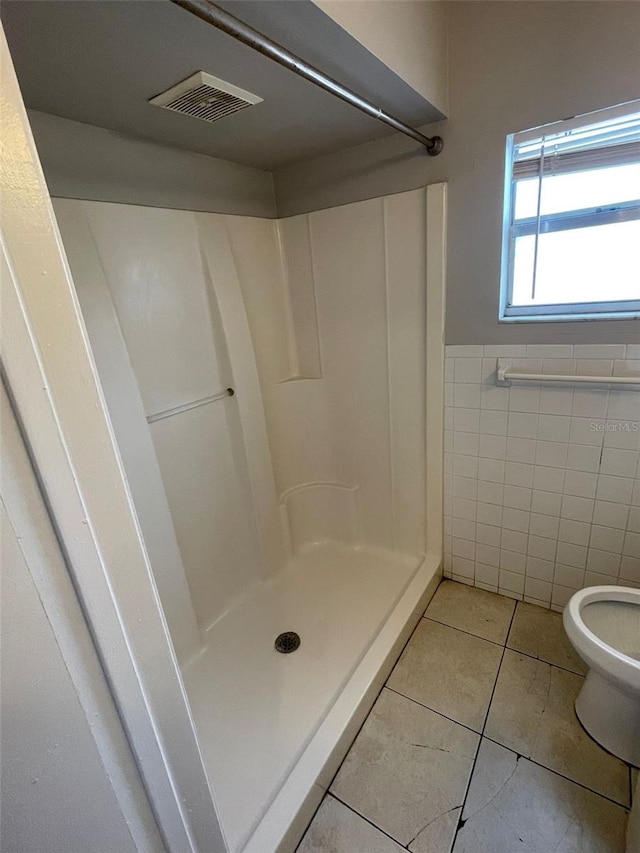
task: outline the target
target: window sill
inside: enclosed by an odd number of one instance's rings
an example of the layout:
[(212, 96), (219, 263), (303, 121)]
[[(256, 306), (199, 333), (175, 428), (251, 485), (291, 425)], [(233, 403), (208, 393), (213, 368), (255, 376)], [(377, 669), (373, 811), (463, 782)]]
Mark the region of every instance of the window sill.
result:
[(582, 322), (598, 320), (635, 320), (640, 319), (640, 312), (634, 311), (624, 312), (607, 313), (603, 312), (593, 313), (579, 313), (565, 314), (515, 315), (499, 317), (497, 322), (502, 323), (537, 323), (560, 322)]

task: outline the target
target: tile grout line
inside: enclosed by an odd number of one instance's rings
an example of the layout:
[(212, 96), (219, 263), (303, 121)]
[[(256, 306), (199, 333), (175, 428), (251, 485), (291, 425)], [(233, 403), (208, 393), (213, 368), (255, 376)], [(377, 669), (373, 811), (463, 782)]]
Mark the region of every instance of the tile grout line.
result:
[[(406, 846), (401, 844), (395, 839), (370, 820), (359, 813), (356, 809), (344, 802), (331, 791), (332, 786), (353, 745), (361, 732), (369, 717), (375, 705), (379, 699), (384, 689), (386, 689), (403, 698), (428, 710), (449, 721), (466, 729), (479, 737), (478, 746), (469, 778), (469, 782), (475, 768), (475, 762), (482, 738), (482, 734), (435, 710), (411, 698), (388, 686), (388, 682), (396, 666), (417, 630), (421, 623), (422, 619), (435, 622), (435, 621), (426, 616), (426, 612), (431, 602), (435, 596), (435, 591), (434, 594), (417, 622), (415, 627), (407, 639), (395, 662), (389, 675), (381, 687), (376, 696), (369, 712), (366, 716), (354, 737), (345, 756), (328, 784), (322, 799), (315, 811), (299, 844), (301, 844), (308, 829), (315, 818), (322, 804), (327, 796), (331, 796), (347, 808), (384, 834), (400, 846), (408, 850)], [(505, 642), (506, 644), (517, 607), (517, 601), (514, 601), (514, 607), (505, 636)], [(487, 640), (487, 642), (491, 642), (495, 645), (500, 645), (491, 641)], [(461, 807), (461, 815), (464, 805), (464, 801)], [(503, 643), (503, 657), (505, 646)], [(474, 635), (469, 633), (469, 635), (478, 638)], [(468, 632), (461, 631), (461, 633), (468, 633)], [(453, 627), (448, 625), (444, 627)], [(452, 630), (461, 630), (455, 628)], [(493, 697), (493, 692), (491, 698)]]
[[(533, 764), (569, 782), (577, 785), (587, 791), (612, 803), (612, 804), (624, 809), (628, 812), (632, 801), (632, 789), (631, 766), (623, 762), (628, 768), (629, 772), (629, 795), (628, 800), (629, 804), (624, 804), (596, 790), (537, 761), (527, 756), (522, 754), (491, 737), (486, 735), (485, 732), (489, 714), (502, 664), (507, 650), (548, 665), (549, 666), (579, 677), (584, 680), (586, 676), (561, 666), (512, 648), (507, 645), (513, 624), (517, 615), (519, 602), (516, 601), (513, 613), (506, 633), (506, 637), (503, 646), (503, 651), (496, 679), (482, 729), (480, 733), (480, 739), (484, 738), (513, 753), (524, 758)], [(499, 644), (486, 638), (436, 620), (431, 617), (427, 616), (425, 611), (424, 618), (474, 637), (487, 640), (495, 645)], [(428, 706), (418, 702), (419, 704), (428, 709), (477, 734), (475, 730), (443, 714)], [(411, 697), (404, 697), (416, 702)], [(475, 770), (475, 759), (472, 771)], [(589, 735), (590, 739), (594, 739)]]
[(414, 704), (415, 704), (458, 726), (459, 726), (476, 735), (481, 736), (481, 733), (467, 725), (462, 723), (423, 703), (385, 684), (386, 689)]
[[(528, 761), (604, 799), (629, 811), (632, 802), (631, 779), (631, 766), (625, 762), (621, 762), (629, 768), (629, 777), (628, 782), (629, 786), (628, 795), (628, 799), (629, 805), (625, 805), (612, 798), (593, 789), (586, 785), (547, 766), (536, 761), (530, 757), (522, 755)], [(532, 660), (544, 663), (561, 671), (581, 677), (584, 681), (586, 678), (586, 674), (582, 674), (542, 659), (514, 649), (512, 649), (506, 644), (505, 649), (525, 656)], [(584, 727), (576, 714), (575, 717), (580, 727), (590, 739), (602, 750), (612, 755), (597, 742)], [(504, 748), (511, 749), (485, 734), (486, 724), (488, 720), (488, 712), (482, 736)], [(508, 644), (511, 628), (510, 626), (506, 642)], [(517, 602), (514, 618), (518, 610), (518, 604)], [(521, 755), (514, 750), (510, 750), (517, 755)]]
[(403, 850), (410, 850), (407, 846), (401, 843), (387, 832), (379, 827), (369, 818), (362, 814), (354, 807), (344, 801), (332, 792), (328, 792), (327, 795), (331, 797), (341, 804), (382, 834), (393, 842)]
[[(539, 767), (583, 789), (628, 812), (632, 802), (632, 773), (631, 766), (627, 764), (629, 775), (629, 804), (624, 804), (591, 788), (586, 785), (508, 747), (491, 737), (485, 734), (487, 723), (501, 668), (507, 650), (548, 665), (562, 671), (579, 677), (584, 680), (586, 676), (582, 674), (526, 653), (508, 646), (509, 637), (518, 611), (519, 601), (516, 601), (502, 647), (503, 651), (496, 678), (480, 735), (479, 742), (461, 812), (463, 811), (471, 780), (476, 765), (478, 752), (483, 738), (488, 740)], [(496, 642), (440, 621), (427, 615), (428, 607), (423, 617), (425, 619), (479, 639), (483, 639), (495, 645), (501, 645)], [(404, 697), (477, 734), (475, 730), (410, 697)], [(459, 828), (458, 828), (453, 840), (454, 844)], [(394, 690), (399, 695), (405, 695)]]
[[(591, 788), (586, 785), (547, 766), (509, 747), (492, 737), (478, 731), (446, 715), (441, 712), (402, 693), (394, 688), (385, 685), (386, 689), (403, 698), (437, 715), (474, 734), (479, 736), (480, 739), (484, 738), (507, 750), (533, 764), (567, 781), (580, 787), (589, 792), (610, 802), (615, 805), (628, 811), (631, 806), (625, 805), (614, 799)], [(626, 765), (629, 769), (630, 775), (632, 770), (631, 765)], [(511, 650), (505, 647), (505, 651)]]
[[(586, 675), (575, 671), (563, 666), (533, 655), (515, 648), (508, 646), (508, 642), (510, 627), (506, 638), (505, 643), (499, 643), (468, 631), (425, 615), (421, 618), (460, 632), (467, 635), (480, 639), (511, 651), (556, 668), (584, 679)], [(518, 603), (526, 603), (516, 601), (516, 612)]]
[(505, 642), (502, 648), (502, 653), (499, 665), (496, 672), (496, 676), (487, 708), (475, 755), (467, 783), (463, 800), (460, 809), (460, 814), (456, 828), (449, 850), (453, 851), (459, 833), (463, 825), (463, 815), (471, 784), (476, 767), (479, 753), (482, 743), (488, 717), (495, 692), (503, 659), (507, 648), (506, 644), (514, 621), (517, 610), (517, 601), (514, 605), (509, 624), (505, 637)]
[(628, 812), (631, 807), (627, 805), (624, 805), (618, 801), (591, 788), (586, 785), (547, 766), (501, 743), (494, 738), (483, 733), (482, 738), (486, 739), (530, 763), (564, 780), (569, 782), (598, 797), (605, 800), (618, 807)]
[[(475, 730), (399, 692), (388, 686), (388, 681), (401, 657), (423, 619), (436, 622), (426, 615), (427, 607), (420, 618), (404, 646), (391, 672), (376, 697), (372, 709), (385, 688), (407, 700), (424, 708), (453, 723), (462, 727), (478, 736), (478, 741), (473, 762), (471, 767), (463, 801), (460, 807), (460, 820), (463, 813), (471, 781), (475, 768), (480, 747), (482, 742), (483, 734), (504, 656), (508, 639), (517, 609), (518, 602), (514, 601), (513, 609), (505, 635), (504, 644), (499, 644), (487, 639), (487, 641), (502, 648), (502, 653), (481, 732)], [(331, 787), (348, 755), (348, 751), (328, 786), (324, 797), (315, 813), (314, 817), (326, 796), (331, 796), (343, 805), (404, 849), (410, 849), (399, 842), (355, 809), (344, 802), (331, 791)], [(371, 710), (360, 727), (349, 749), (350, 750), (369, 717)], [(452, 839), (449, 851), (452, 850), (460, 827), (458, 825)], [(451, 628), (479, 639), (486, 639), (457, 628)], [(453, 627), (446, 624), (445, 627)]]
[(507, 646), (504, 648), (516, 654), (522, 655), (532, 660), (542, 663), (560, 670), (567, 673), (586, 680), (586, 675), (567, 668), (557, 664), (529, 654), (523, 651)]
[[(296, 848), (297, 852), (309, 828), (313, 822), (319, 810), (327, 796), (332, 796), (346, 807), (351, 809), (355, 814), (360, 814), (343, 802), (331, 792), (331, 788), (354, 744), (361, 732), (383, 691), (387, 687), (387, 683), (396, 666), (414, 635), (424, 616), (426, 609), (418, 619), (414, 628), (411, 632), (399, 653), (397, 658), (386, 680), (384, 681), (374, 699), (370, 709), (353, 738), (344, 756), (337, 769), (331, 778), (325, 790), (323, 797), (315, 810)], [(374, 827), (385, 834), (386, 833), (370, 821), (367, 821)], [(437, 587), (433, 595), (430, 600), (429, 605), (437, 591)], [(364, 820), (368, 820), (362, 816)]]
[[(537, 766), (599, 797), (624, 810), (628, 813), (631, 806), (623, 804), (616, 800), (591, 788), (586, 785), (547, 766), (506, 746), (493, 738), (485, 734), (488, 719), (503, 661), (507, 650), (526, 656), (531, 660), (535, 660), (582, 678), (586, 677), (560, 666), (548, 662), (511, 648), (507, 645), (510, 634), (518, 609), (518, 602), (516, 602), (507, 632), (502, 656), (480, 736), (480, 742), (478, 748), (478, 752), (483, 739), (485, 738), (490, 741)], [(632, 803), (631, 778), (631, 766), (627, 764), (629, 775), (629, 803)], [(477, 753), (468, 785), (467, 793), (477, 760)], [(454, 837), (454, 842), (459, 830), (458, 828)]]
[[(320, 803), (306, 829), (300, 844), (326, 798), (331, 797), (404, 850), (409, 850), (408, 846), (404, 845), (330, 790), (356, 740), (360, 734), (381, 694), (385, 688), (391, 692), (469, 731), (478, 736), (478, 743), (469, 775), (456, 829), (447, 853), (451, 853), (461, 828), (461, 822), (483, 739), (488, 740), (554, 775), (567, 781), (627, 812), (630, 807), (594, 790), (583, 784), (515, 751), (485, 734), (487, 724), (501, 669), (507, 650), (585, 679), (584, 675), (509, 647), (507, 644), (518, 609), (518, 601), (514, 599), (514, 605), (503, 644), (501, 644), (427, 616), (428, 605), (401, 650), (387, 678), (378, 691), (369, 711), (351, 742), (348, 750), (328, 785)], [(388, 686), (388, 682), (399, 661), (421, 623), (422, 619), (436, 623), (500, 647), (502, 652), (482, 727), (480, 732)], [(630, 803), (632, 802), (632, 768), (628, 764)]]
[(504, 643), (500, 643), (481, 636), (470, 631), (465, 630), (434, 618), (431, 616), (427, 616), (425, 611), (425, 613), (421, 618), (434, 623), (447, 627), (478, 639), (484, 640), (500, 647), (504, 647)]

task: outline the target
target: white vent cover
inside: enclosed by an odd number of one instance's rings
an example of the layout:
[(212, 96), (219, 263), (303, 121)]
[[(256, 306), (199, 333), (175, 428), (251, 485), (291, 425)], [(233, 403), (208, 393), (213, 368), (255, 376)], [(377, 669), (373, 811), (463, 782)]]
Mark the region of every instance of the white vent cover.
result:
[(151, 99), (149, 103), (174, 111), (186, 114), (208, 122), (213, 122), (258, 103), (264, 99), (204, 72), (199, 71), (166, 91)]

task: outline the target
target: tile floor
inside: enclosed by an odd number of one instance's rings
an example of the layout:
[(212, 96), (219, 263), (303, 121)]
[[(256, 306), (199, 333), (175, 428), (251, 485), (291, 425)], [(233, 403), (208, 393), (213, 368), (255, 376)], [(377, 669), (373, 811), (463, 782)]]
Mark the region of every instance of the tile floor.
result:
[(586, 670), (566, 639), (560, 614), (451, 581), (443, 581), (411, 638), (342, 765), (297, 851), (306, 853), (484, 853), (622, 853), (630, 791), (630, 768), (594, 743), (576, 721), (573, 704)]

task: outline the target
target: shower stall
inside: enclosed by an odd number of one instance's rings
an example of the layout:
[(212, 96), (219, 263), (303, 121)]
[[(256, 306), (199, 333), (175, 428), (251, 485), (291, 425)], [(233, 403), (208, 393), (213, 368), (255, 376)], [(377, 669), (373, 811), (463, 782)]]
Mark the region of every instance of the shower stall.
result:
[[(442, 408), (445, 185), (438, 185), (281, 220), (212, 214), (67, 199), (52, 202), (162, 611), (175, 653), (175, 677), (183, 687), (205, 772), (229, 852), (291, 851), (439, 579), (442, 547)], [(292, 654), (279, 654), (274, 644), (279, 633), (297, 632), (301, 644)]]

